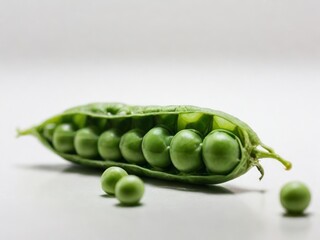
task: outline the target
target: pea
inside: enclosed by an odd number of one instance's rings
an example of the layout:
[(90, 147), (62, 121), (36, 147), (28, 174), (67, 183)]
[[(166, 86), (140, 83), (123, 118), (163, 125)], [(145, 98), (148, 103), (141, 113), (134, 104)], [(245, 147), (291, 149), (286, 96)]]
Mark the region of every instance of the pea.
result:
[(126, 116), (130, 114), (130, 111), (131, 110), (123, 108), (125, 109), (119, 110), (117, 111), (116, 115), (120, 117), (118, 118), (114, 118), (110, 119), (111, 124), (113, 128), (117, 129), (123, 133), (124, 133), (130, 130), (132, 126), (132, 119)]
[(108, 167), (103, 173), (101, 177), (101, 186), (104, 192), (111, 195), (115, 194), (115, 187), (118, 181), (123, 177), (128, 175), (126, 171), (123, 169), (119, 167)]
[(194, 172), (199, 170), (202, 166), (201, 154), (201, 150), (202, 140), (198, 133), (194, 131), (190, 130), (181, 130), (174, 136), (171, 142), (170, 147), (170, 154), (172, 162), (175, 168), (182, 172)]
[[(37, 126), (18, 132), (18, 136), (33, 135), (38, 138), (43, 145), (68, 161), (90, 167), (105, 168), (112, 166), (118, 166), (133, 174), (171, 181), (200, 184), (219, 184), (236, 178), (244, 174), (253, 167), (258, 168), (263, 178), (264, 172), (260, 161), (265, 158), (272, 158), (278, 160), (288, 170), (292, 167), (291, 163), (280, 156), (270, 147), (266, 146), (259, 138), (257, 134), (244, 122), (233, 116), (221, 111), (193, 106), (180, 105), (160, 106), (139, 106), (116, 103), (94, 103), (71, 108), (46, 120)], [(99, 137), (96, 132), (88, 129), (94, 129), (102, 133)], [(101, 157), (105, 161), (92, 161)], [(56, 127), (47, 123), (57, 123)], [(77, 135), (75, 140), (75, 132), (77, 128)]]
[(156, 127), (152, 129), (144, 136), (142, 143), (142, 149), (144, 156), (149, 164), (154, 167), (159, 168), (165, 168), (171, 165), (171, 161), (169, 153), (169, 148), (172, 137), (171, 137), (169, 131), (164, 128), (160, 127)]
[(55, 123), (48, 123), (50, 124), (46, 124), (43, 129), (43, 134), (46, 139), (50, 141), (54, 140), (53, 139), (53, 137), (54, 131), (57, 126)]
[(77, 128), (84, 128), (86, 125), (88, 118), (86, 115), (82, 114), (77, 114), (73, 116), (73, 122)]
[(213, 129), (223, 129), (233, 132), (235, 130), (236, 126), (236, 125), (233, 124), (229, 121), (223, 118), (216, 116), (214, 116), (213, 125)]
[(98, 144), (98, 150), (101, 157), (106, 160), (119, 161), (122, 157), (119, 146), (121, 138), (120, 133), (115, 129), (111, 129), (106, 131), (99, 137)]
[(311, 195), (310, 191), (307, 186), (303, 183), (298, 181), (291, 181), (293, 182), (289, 182), (282, 187), (280, 193), (280, 201), (282, 205), (286, 210), (288, 214), (297, 215), (298, 215), (302, 214), (309, 205), (311, 200)]
[(182, 130), (183, 129), (192, 129), (196, 130), (202, 134), (204, 135), (211, 129), (212, 121), (213, 118), (212, 117), (199, 112), (194, 112), (196, 113), (187, 113), (179, 114), (178, 121), (177, 126), (178, 124), (178, 131)]
[(146, 132), (151, 129), (154, 125), (154, 120), (152, 116), (147, 116), (143, 117), (133, 117), (132, 120), (132, 128), (136, 128), (142, 130), (144, 132)]
[(129, 175), (121, 178), (117, 183), (115, 189), (115, 194), (116, 198), (120, 201), (121, 204), (126, 205), (137, 205), (140, 201), (143, 196), (144, 192), (144, 184), (142, 180), (138, 177), (133, 175)]
[(145, 158), (144, 158), (141, 145), (142, 145), (143, 133), (140, 129), (134, 129), (130, 131), (123, 135), (120, 141), (120, 150), (123, 157), (130, 163), (138, 164), (142, 164), (146, 162)]
[(57, 127), (54, 132), (53, 137), (53, 145), (56, 150), (63, 153), (73, 153), (75, 150), (74, 145), (75, 131), (72, 125), (70, 124), (62, 124), (58, 126)]
[(98, 135), (90, 128), (84, 128), (77, 131), (74, 141), (76, 152), (79, 156), (86, 158), (93, 159), (97, 157), (98, 155), (98, 149), (97, 145), (98, 139)]
[(108, 124), (108, 120), (104, 118), (95, 118), (91, 117), (87, 119), (87, 121), (86, 126), (90, 126), (94, 127), (95, 130), (101, 132), (108, 126), (109, 126)]
[(165, 128), (172, 132), (175, 132), (177, 123), (177, 118), (179, 117), (175, 114), (160, 114), (162, 115), (158, 115), (155, 117), (155, 121), (157, 125)]
[(226, 174), (230, 172), (239, 164), (240, 160), (240, 152), (239, 145), (237, 141), (234, 136), (228, 133), (221, 131), (213, 131), (207, 135), (203, 142), (203, 160), (206, 167), (208, 171), (219, 174)]

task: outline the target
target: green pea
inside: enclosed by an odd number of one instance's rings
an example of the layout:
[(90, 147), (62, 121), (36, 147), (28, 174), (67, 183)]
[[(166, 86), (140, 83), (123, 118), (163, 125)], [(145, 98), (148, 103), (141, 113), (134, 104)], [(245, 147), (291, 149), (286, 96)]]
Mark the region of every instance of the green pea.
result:
[(74, 114), (73, 121), (73, 122), (77, 128), (84, 128), (87, 122), (88, 118), (86, 115), (82, 114), (76, 114), (75, 116)]
[(213, 119), (212, 116), (197, 112), (193, 113), (187, 113), (179, 114), (178, 121), (178, 131), (182, 130), (183, 129), (192, 129), (196, 130), (202, 134), (205, 135), (211, 130), (211, 127)]
[(172, 132), (174, 132), (176, 131), (177, 119), (178, 115), (176, 114), (163, 114), (159, 115), (156, 115), (155, 118), (155, 122), (157, 125), (165, 128)]
[(55, 123), (48, 123), (50, 124), (46, 124), (43, 129), (43, 135), (47, 140), (52, 141), (53, 139), (53, 137), (54, 131), (57, 126)]
[(120, 150), (122, 155), (129, 163), (140, 164), (146, 163), (146, 161), (143, 155), (142, 148), (143, 132), (138, 129), (134, 129), (130, 131), (123, 135), (120, 141)]
[(53, 137), (53, 145), (56, 150), (63, 153), (73, 153), (75, 150), (74, 145), (75, 131), (72, 125), (70, 124), (62, 124), (58, 126), (57, 127), (54, 132)]
[(144, 136), (142, 143), (142, 149), (144, 156), (149, 164), (154, 167), (159, 168), (164, 168), (168, 167), (171, 163), (169, 152), (169, 148), (172, 137), (171, 137), (169, 131), (164, 128), (160, 127), (156, 127), (152, 129)]
[(238, 143), (234, 136), (228, 133), (221, 131), (213, 131), (207, 135), (203, 142), (203, 160), (205, 164), (208, 171), (219, 174), (226, 174), (230, 172), (239, 164), (240, 160), (240, 148)]
[(131, 114), (130, 110), (125, 108), (122, 109), (117, 111), (115, 115), (119, 116), (118, 118), (114, 118), (110, 119), (110, 123), (112, 127), (119, 130), (122, 134), (132, 129), (132, 120), (130, 117), (126, 117)]
[(101, 177), (101, 186), (104, 192), (105, 192), (108, 194), (115, 194), (115, 187), (118, 181), (123, 177), (128, 175), (126, 171), (123, 169), (119, 167), (109, 167), (109, 168), (105, 170)]
[(102, 131), (108, 126), (108, 120), (103, 118), (95, 118), (91, 117), (87, 119), (87, 121), (86, 125), (89, 126), (94, 126), (95, 128), (95, 130)]
[(121, 178), (117, 183), (115, 189), (115, 194), (116, 198), (120, 201), (121, 204), (128, 205), (137, 205), (140, 201), (143, 196), (144, 192), (144, 184), (142, 180), (138, 177), (133, 175), (129, 175)]
[(202, 140), (198, 133), (194, 131), (190, 130), (182, 130), (176, 134), (173, 138), (170, 145), (170, 154), (173, 165), (181, 172), (194, 172), (198, 170), (202, 167), (201, 152), (201, 148)]
[(132, 120), (132, 128), (136, 128), (142, 130), (144, 132), (146, 132), (151, 129), (154, 125), (154, 121), (153, 116), (146, 116), (142, 117), (138, 116), (140, 117), (133, 117)]
[(100, 155), (103, 159), (108, 160), (117, 161), (121, 159), (122, 157), (119, 146), (121, 138), (120, 132), (115, 129), (111, 129), (106, 131), (99, 137), (98, 144), (98, 150)]
[(237, 125), (235, 125), (229, 121), (223, 118), (216, 116), (214, 116), (213, 125), (213, 129), (223, 129), (233, 132), (235, 130), (236, 126)]
[(288, 214), (297, 215), (298, 215), (302, 214), (309, 205), (311, 200), (311, 194), (308, 188), (304, 183), (297, 181), (291, 181), (293, 182), (289, 182), (282, 187), (280, 193), (280, 201), (282, 205), (286, 210)]
[(85, 128), (78, 130), (75, 137), (74, 143), (77, 154), (82, 157), (92, 159), (96, 158), (98, 155), (98, 149), (97, 145), (98, 139), (98, 135), (90, 128)]

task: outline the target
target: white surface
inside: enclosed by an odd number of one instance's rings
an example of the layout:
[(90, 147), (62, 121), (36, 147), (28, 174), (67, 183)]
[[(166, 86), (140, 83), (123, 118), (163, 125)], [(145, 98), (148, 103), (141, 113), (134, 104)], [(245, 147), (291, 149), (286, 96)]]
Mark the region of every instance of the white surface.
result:
[[(7, 80), (1, 82), (1, 159), (0, 178), (1, 224), (0, 239), (101, 239), (105, 237), (112, 239), (193, 239), (197, 237), (204, 239), (220, 238), (231, 239), (269, 239), (273, 237), (280, 239), (317, 239), (319, 234), (320, 206), (319, 175), (320, 159), (318, 138), (319, 134), (318, 121), (320, 114), (317, 104), (320, 100), (319, 95), (319, 82), (314, 80), (320, 76), (315, 69), (290, 68), (290, 71), (282, 71), (277, 68), (262, 67), (258, 72), (248, 67), (238, 68), (230, 75), (222, 68), (218, 69), (226, 74), (207, 68), (197, 68), (193, 66), (178, 66), (174, 69), (164, 65), (152, 65), (144, 63), (133, 68), (129, 65), (109, 65), (111, 70), (106, 70), (102, 67), (88, 66), (84, 69), (76, 67), (60, 65), (50, 68), (19, 69), (1, 75)], [(175, 104), (184, 103), (223, 109), (250, 123), (264, 141), (294, 163), (292, 171), (286, 172), (278, 162), (266, 159), (262, 161), (266, 173), (263, 181), (258, 182), (259, 172), (253, 169), (245, 175), (218, 188), (185, 186), (162, 182), (146, 180), (146, 191), (141, 206), (133, 208), (118, 207), (116, 199), (104, 197), (100, 187), (99, 178), (100, 172), (85, 169), (71, 165), (46, 150), (34, 138), (15, 139), (15, 128), (28, 126), (37, 123), (50, 116), (76, 104), (103, 100), (119, 100), (136, 104)], [(284, 217), (278, 199), (279, 188), (286, 182), (296, 179), (306, 182), (312, 190), (313, 200), (305, 218), (292, 218)], [(119, 68), (127, 69), (123, 73)], [(240, 81), (232, 81), (235, 77)]]
[(6, 57), (15, 59), (20, 58), (26, 59), (35, 58), (41, 59), (49, 57), (59, 60), (67, 58), (74, 60), (79, 58), (94, 61), (101, 58), (110, 57), (114, 58), (131, 56), (135, 59), (144, 59), (148, 57), (155, 59), (163, 57), (173, 60), (180, 56), (187, 58), (202, 58), (213, 57), (217, 59), (241, 56), (241, 58), (275, 59), (318, 59), (320, 55), (320, 41), (319, 14), (320, 2), (316, 0), (218, 0), (166, 0), (158, 1), (138, 0), (134, 1), (124, 0), (120, 1), (108, 0), (58, 0), (52, 1), (30, 0), (0, 0), (0, 59)]
[[(319, 1), (252, 1), (145, 1), (39, 1), (2, 0), (0, 4), (0, 218), (0, 239), (10, 240), (23, 239), (132, 239), (246, 239), (313, 240), (319, 238), (320, 210), (319, 170), (320, 166), (319, 138), (320, 98), (320, 28)], [(238, 117), (252, 126), (266, 144), (271, 145), (284, 157), (294, 162), (292, 171), (286, 172), (278, 162), (267, 159), (262, 161), (266, 176), (260, 183), (258, 170), (253, 169), (242, 177), (216, 187), (195, 187), (146, 179), (146, 191), (141, 206), (130, 208), (119, 207), (115, 199), (104, 196), (99, 183), (100, 172), (72, 165), (49, 152), (33, 138), (15, 139), (15, 128), (33, 125), (72, 106), (96, 101), (119, 101), (131, 104), (189, 104), (223, 110)], [(289, 180), (301, 180), (308, 184), (312, 192), (313, 199), (305, 217), (295, 218), (284, 217), (278, 198), (280, 187)]]

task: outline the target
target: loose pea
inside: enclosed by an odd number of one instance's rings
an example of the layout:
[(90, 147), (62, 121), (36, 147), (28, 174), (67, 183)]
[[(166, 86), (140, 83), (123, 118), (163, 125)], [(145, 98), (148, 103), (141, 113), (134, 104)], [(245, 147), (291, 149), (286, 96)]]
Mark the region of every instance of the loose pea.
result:
[(203, 146), (203, 160), (205, 164), (208, 171), (219, 174), (226, 174), (232, 171), (235, 167), (240, 161), (239, 156), (240, 158), (240, 150), (239, 145), (236, 139), (229, 134), (225, 132), (221, 131), (213, 131), (204, 139)]
[(123, 169), (119, 167), (109, 167), (109, 168), (105, 170), (101, 177), (101, 186), (104, 192), (105, 192), (108, 194), (115, 194), (115, 187), (118, 181), (123, 177), (128, 175), (126, 171)]
[(311, 200), (311, 194), (308, 188), (304, 183), (297, 181), (291, 181), (293, 182), (289, 182), (282, 187), (280, 193), (280, 201), (282, 205), (286, 210), (288, 214), (298, 215), (302, 214), (309, 205)]
[(115, 189), (115, 195), (116, 197), (120, 202), (121, 203), (125, 205), (137, 205), (140, 201), (143, 196), (144, 192), (144, 184), (142, 180), (138, 177), (133, 175), (129, 175), (121, 178), (117, 183)]
[(72, 125), (70, 124), (60, 124), (55, 130), (53, 136), (53, 145), (56, 150), (63, 153), (73, 153), (75, 150), (74, 145), (75, 131)]
[(134, 129), (130, 131), (123, 135), (120, 141), (120, 150), (122, 155), (129, 163), (142, 164), (146, 162), (146, 161), (143, 155), (142, 148), (141, 144), (142, 146), (143, 132), (138, 129)]
[(77, 154), (82, 157), (92, 159), (97, 157), (98, 155), (98, 146), (97, 148), (98, 137), (96, 133), (90, 128), (85, 128), (78, 130), (75, 137), (74, 143)]
[(173, 165), (182, 172), (193, 172), (198, 170), (202, 167), (201, 152), (201, 146), (202, 140), (198, 133), (194, 131), (190, 130), (182, 130), (176, 134), (173, 138), (170, 145), (170, 154), (172, 161)]
[(111, 129), (106, 131), (99, 137), (98, 144), (98, 150), (100, 155), (103, 159), (108, 160), (117, 161), (121, 159), (122, 157), (119, 146), (121, 138), (121, 136), (119, 132), (115, 129)]
[(43, 134), (46, 139), (50, 141), (54, 140), (53, 139), (53, 137), (54, 131), (57, 126), (55, 123), (48, 123), (50, 124), (46, 124), (43, 129)]
[(152, 129), (144, 136), (142, 143), (142, 150), (145, 157), (147, 161), (151, 166), (159, 168), (164, 168), (168, 167), (171, 163), (169, 152), (169, 148), (171, 140), (172, 136), (171, 138), (169, 131), (164, 128), (160, 127), (156, 127)]

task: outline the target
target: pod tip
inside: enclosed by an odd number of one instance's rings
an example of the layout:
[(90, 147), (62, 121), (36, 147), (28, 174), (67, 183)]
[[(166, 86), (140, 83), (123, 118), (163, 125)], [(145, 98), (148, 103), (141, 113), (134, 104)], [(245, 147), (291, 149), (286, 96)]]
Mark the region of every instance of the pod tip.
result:
[(292, 163), (288, 161), (287, 161), (285, 165), (285, 170), (290, 170), (292, 167)]
[(17, 139), (18, 137), (27, 135), (32, 134), (33, 130), (31, 127), (31, 129), (23, 130), (19, 129), (21, 128), (16, 128), (16, 135)]

